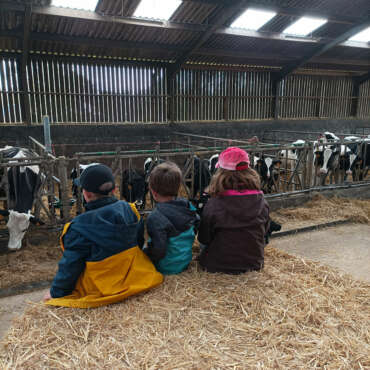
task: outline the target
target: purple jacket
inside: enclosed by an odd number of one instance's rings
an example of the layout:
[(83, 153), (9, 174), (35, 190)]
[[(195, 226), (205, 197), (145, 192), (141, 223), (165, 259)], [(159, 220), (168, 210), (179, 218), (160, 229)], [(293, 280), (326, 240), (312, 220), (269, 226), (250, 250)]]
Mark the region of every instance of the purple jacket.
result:
[(203, 268), (210, 272), (221, 272), (235, 274), (242, 273), (253, 270), (258, 270), (262, 268), (264, 264), (264, 259), (265, 235), (269, 228), (269, 207), (263, 196), (263, 192), (246, 190), (240, 192), (232, 191), (228, 191), (217, 197), (210, 199), (205, 206), (202, 217), (199, 230), (198, 237), (199, 242), (207, 246), (200, 256), (200, 263)]

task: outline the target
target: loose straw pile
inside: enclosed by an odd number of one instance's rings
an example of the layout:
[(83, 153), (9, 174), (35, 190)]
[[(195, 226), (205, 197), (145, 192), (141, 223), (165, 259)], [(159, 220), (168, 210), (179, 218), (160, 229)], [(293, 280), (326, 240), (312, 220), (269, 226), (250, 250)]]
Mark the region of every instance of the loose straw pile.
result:
[(188, 271), (176, 276), (167, 277), (162, 285), (153, 290), (115, 305), (87, 310), (45, 307), (41, 304), (31, 304), (24, 315), (15, 321), (3, 342), (4, 346), (0, 353), (0, 369), (28, 368), (141, 369), (204, 369), (289, 368), (364, 369), (370, 367), (370, 285), (339, 274), (331, 269), (293, 257), (268, 247), (266, 251), (265, 268), (262, 272), (256, 272), (235, 276), (204, 273), (194, 261)]
[(271, 213), (271, 217), (273, 220), (282, 224), (284, 229), (291, 227), (298, 227), (309, 225), (314, 223), (317, 224), (340, 220), (349, 220), (356, 223), (370, 224), (370, 200), (364, 200), (341, 198), (336, 197), (330, 198), (326, 198), (321, 195), (317, 195), (310, 201), (299, 207), (280, 209)]

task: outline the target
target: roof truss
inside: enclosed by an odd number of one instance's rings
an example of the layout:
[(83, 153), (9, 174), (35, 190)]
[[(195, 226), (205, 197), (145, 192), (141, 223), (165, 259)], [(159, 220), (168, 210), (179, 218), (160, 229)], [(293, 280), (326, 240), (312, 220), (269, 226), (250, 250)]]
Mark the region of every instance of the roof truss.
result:
[(334, 47), (342, 43), (349, 38), (364, 29), (370, 26), (370, 16), (367, 20), (353, 27), (349, 30), (343, 33), (336, 38), (327, 43), (324, 44), (317, 47), (312, 51), (308, 53), (302, 58), (295, 62), (288, 65), (283, 68), (278, 77), (278, 80), (282, 80), (288, 75), (314, 58), (319, 56)]

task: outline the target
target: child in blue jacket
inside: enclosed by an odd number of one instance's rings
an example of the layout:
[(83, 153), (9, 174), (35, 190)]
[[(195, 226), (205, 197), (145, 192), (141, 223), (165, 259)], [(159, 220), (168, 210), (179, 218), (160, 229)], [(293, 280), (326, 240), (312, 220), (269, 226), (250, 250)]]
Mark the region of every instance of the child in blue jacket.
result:
[(188, 200), (177, 197), (181, 182), (182, 174), (180, 169), (175, 163), (169, 162), (164, 162), (153, 169), (149, 179), (149, 188), (157, 204), (152, 213), (148, 216), (147, 223), (147, 230), (150, 237), (147, 247), (145, 251), (156, 267), (158, 271), (164, 274), (176, 274), (185, 270), (192, 259), (192, 247), (195, 236), (194, 228), (198, 224), (199, 220), (196, 210)]
[(54, 279), (50, 290), (44, 298), (47, 305), (87, 308), (100, 306), (121, 301), (129, 296), (143, 292), (160, 284), (164, 278), (141, 249), (143, 242), (143, 226), (139, 214), (134, 205), (124, 201), (120, 201), (111, 194), (115, 187), (115, 182), (111, 169), (104, 165), (96, 164), (85, 169), (78, 180), (78, 184), (82, 187), (84, 197), (86, 201), (86, 212), (78, 216), (65, 225), (61, 240), (63, 256), (59, 263), (58, 271)]

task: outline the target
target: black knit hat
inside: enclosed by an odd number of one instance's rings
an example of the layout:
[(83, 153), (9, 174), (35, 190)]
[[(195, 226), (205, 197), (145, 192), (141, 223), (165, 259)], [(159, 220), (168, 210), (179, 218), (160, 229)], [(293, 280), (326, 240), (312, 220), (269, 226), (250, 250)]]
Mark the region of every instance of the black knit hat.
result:
[[(80, 177), (75, 180), (75, 184), (90, 192), (99, 194), (106, 195), (115, 188), (115, 184), (114, 177), (110, 168), (106, 166), (101, 164), (92, 165), (84, 169)], [(101, 190), (101, 186), (105, 184), (108, 184), (102, 188)], [(111, 186), (108, 185), (111, 183)]]

